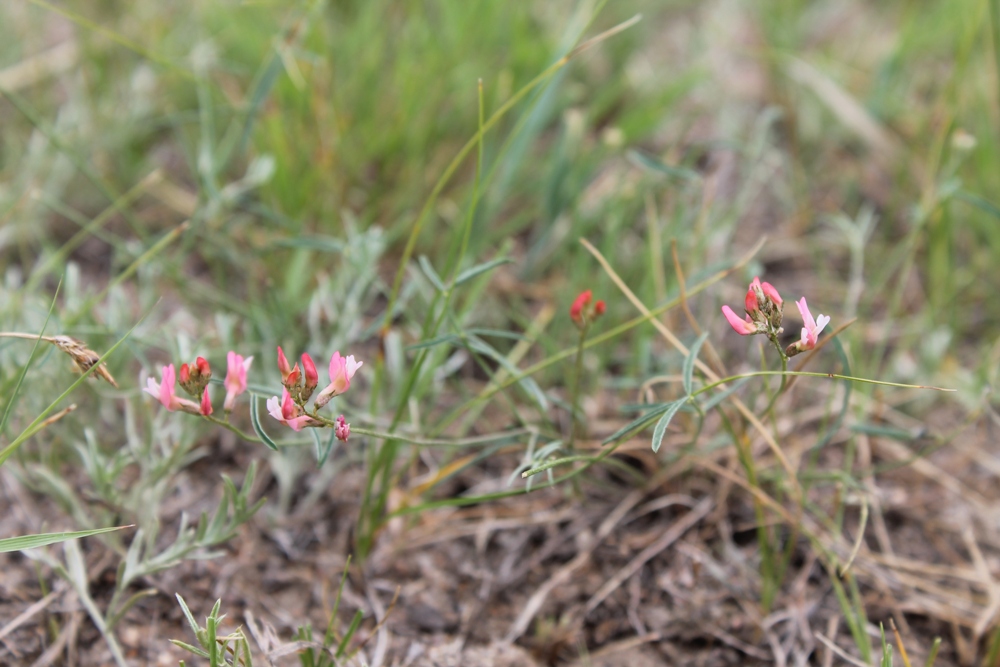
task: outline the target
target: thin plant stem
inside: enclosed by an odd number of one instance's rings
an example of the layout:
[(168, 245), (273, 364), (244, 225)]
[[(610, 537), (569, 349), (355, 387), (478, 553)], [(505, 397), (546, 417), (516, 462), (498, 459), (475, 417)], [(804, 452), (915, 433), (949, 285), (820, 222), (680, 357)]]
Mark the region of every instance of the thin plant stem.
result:
[[(578, 428), (580, 387), (582, 382), (583, 362), (583, 353), (585, 348), (586, 336), (589, 327), (586, 323), (580, 330), (574, 365), (574, 372), (571, 387), (571, 418), (570, 431), (567, 450), (571, 458), (577, 454), (575, 444)], [(574, 493), (579, 496), (581, 492), (578, 478), (573, 476), (572, 480)]]

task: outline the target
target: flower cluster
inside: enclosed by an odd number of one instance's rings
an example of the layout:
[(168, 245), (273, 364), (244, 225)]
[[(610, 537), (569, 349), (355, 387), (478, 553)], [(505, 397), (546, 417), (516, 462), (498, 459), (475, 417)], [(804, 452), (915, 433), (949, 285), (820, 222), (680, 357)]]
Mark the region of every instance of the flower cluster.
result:
[[(181, 365), (179, 375), (180, 386), (191, 396), (197, 398), (198, 402), (178, 397), (176, 393), (177, 373), (173, 364), (162, 367), (160, 382), (148, 377), (144, 391), (160, 401), (162, 405), (170, 411), (180, 411), (209, 417), (213, 412), (208, 386), (212, 373), (209, 362), (200, 356), (190, 364), (185, 363)], [(237, 396), (247, 390), (246, 375), (254, 357), (244, 358), (231, 350), (228, 355), (228, 366), (225, 384), (227, 391), (224, 408), (227, 413), (231, 411)]]
[[(783, 301), (777, 290), (769, 283), (760, 281), (759, 277), (755, 277), (748, 288), (744, 303), (745, 317), (741, 318), (727, 305), (722, 305), (722, 312), (733, 329), (740, 335), (765, 334), (777, 347), (777, 338), (782, 332)], [(815, 347), (818, 341), (818, 335), (829, 322), (831, 318), (821, 314), (815, 320), (807, 307), (805, 296), (796, 303), (805, 325), (802, 331), (801, 340), (787, 347), (783, 354), (790, 357)]]
[[(330, 383), (317, 396), (314, 402), (313, 415), (309, 414), (305, 407), (318, 385), (318, 375), (315, 364), (310, 356), (305, 353), (301, 356), (302, 366), (301, 371), (297, 362), (293, 368), (289, 363), (282, 349), (278, 347), (278, 366), (282, 376), (283, 391), (281, 399), (275, 396), (267, 400), (268, 413), (297, 432), (305, 427), (325, 426), (324, 422), (315, 417), (315, 411), (326, 405), (332, 398), (349, 390), (351, 379), (364, 362), (356, 361), (353, 355), (342, 357), (338, 351), (333, 354), (328, 368)], [(342, 414), (336, 421), (335, 432), (337, 438), (345, 441), (351, 431)]]
[(745, 297), (745, 319), (741, 319), (728, 305), (722, 306), (722, 312), (736, 332), (742, 335), (764, 334), (771, 338), (781, 333), (783, 302), (777, 290), (770, 284), (755, 277), (749, 287)]
[(586, 290), (577, 296), (570, 308), (570, 316), (575, 325), (582, 330), (587, 328), (592, 322), (605, 313), (606, 307), (604, 300), (598, 300), (592, 304), (593, 295), (591, 290)]
[[(319, 392), (315, 399), (312, 413), (305, 406), (319, 385), (319, 378), (315, 363), (309, 355), (304, 353), (301, 357), (301, 369), (298, 362), (292, 367), (282, 349), (277, 347), (278, 367), (282, 377), (283, 392), (281, 398), (274, 396), (267, 400), (267, 407), (271, 416), (296, 431), (306, 427), (333, 427), (337, 438), (346, 442), (350, 433), (350, 425), (342, 414), (332, 421), (321, 418), (315, 413), (333, 398), (347, 391), (356, 372), (364, 364), (351, 356), (343, 357), (336, 351), (329, 362), (330, 383)], [(193, 362), (181, 364), (179, 375), (180, 386), (198, 402), (176, 396), (178, 374), (173, 364), (162, 367), (160, 382), (149, 377), (145, 391), (161, 402), (169, 411), (181, 411), (210, 418), (213, 412), (209, 389), (212, 372), (209, 362), (201, 356)], [(237, 397), (247, 391), (247, 375), (253, 360), (252, 356), (244, 357), (231, 350), (227, 356), (227, 372), (224, 382), (226, 393), (223, 408), (227, 416), (227, 422), (217, 422), (226, 426)]]

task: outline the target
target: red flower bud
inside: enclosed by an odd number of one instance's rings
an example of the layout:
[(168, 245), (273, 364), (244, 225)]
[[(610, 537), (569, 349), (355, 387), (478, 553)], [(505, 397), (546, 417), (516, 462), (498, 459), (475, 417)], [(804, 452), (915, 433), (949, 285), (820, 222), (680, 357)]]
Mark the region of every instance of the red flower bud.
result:
[(211, 376), (211, 369), (208, 361), (199, 355), (196, 360), (195, 364), (197, 368), (199, 373), (207, 378)]
[(594, 306), (594, 311), (595, 317), (600, 316), (604, 314), (606, 309), (606, 303), (602, 300), (598, 300)]
[(189, 367), (187, 363), (183, 363), (180, 368), (179, 373), (179, 379), (181, 384), (184, 385), (190, 382), (190, 372)]
[(314, 389), (318, 384), (318, 373), (315, 365), (312, 359), (306, 352), (302, 356), (302, 365), (305, 377), (305, 386), (306, 390)]
[(578, 325), (582, 325), (584, 318), (584, 309), (592, 300), (592, 290), (586, 290), (578, 295), (571, 306), (570, 311), (570, 318)]
[(281, 347), (279, 345), (277, 349), (278, 357), (278, 367), (282, 377), (283, 383), (286, 381), (288, 376), (291, 371), (291, 368), (285, 355)]
[(208, 416), (212, 414), (213, 410), (210, 399), (208, 387), (206, 386), (203, 391), (203, 392), (200, 404), (200, 413), (204, 416)]

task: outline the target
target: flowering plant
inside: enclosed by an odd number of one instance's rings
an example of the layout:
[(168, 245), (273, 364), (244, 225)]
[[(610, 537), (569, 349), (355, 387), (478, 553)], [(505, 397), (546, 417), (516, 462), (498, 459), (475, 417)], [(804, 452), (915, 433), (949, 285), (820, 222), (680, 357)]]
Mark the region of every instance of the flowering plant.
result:
[[(297, 363), (291, 367), (280, 345), (277, 349), (277, 364), (282, 377), (282, 397), (273, 396), (267, 400), (268, 412), (272, 417), (296, 431), (309, 427), (333, 427), (336, 438), (346, 442), (350, 433), (350, 425), (342, 414), (333, 421), (322, 417), (316, 412), (335, 397), (347, 391), (356, 372), (364, 364), (352, 355), (344, 357), (338, 351), (333, 354), (329, 366), (330, 383), (317, 395), (311, 412), (305, 407), (320, 382), (313, 359), (306, 352), (301, 356), (302, 367)], [(209, 389), (212, 373), (210, 363), (200, 355), (194, 362), (182, 364), (180, 368), (180, 385), (191, 396), (199, 398), (198, 402), (176, 396), (177, 372), (172, 363), (162, 367), (160, 381), (148, 377), (145, 392), (153, 396), (169, 411), (180, 411), (202, 416), (210, 421), (227, 427), (246, 438), (250, 438), (229, 424), (229, 417), (238, 396), (247, 391), (247, 375), (253, 361), (252, 355), (245, 357), (231, 350), (227, 356), (227, 372), (224, 384), (226, 391), (224, 403), (225, 421), (212, 417), (213, 409)]]

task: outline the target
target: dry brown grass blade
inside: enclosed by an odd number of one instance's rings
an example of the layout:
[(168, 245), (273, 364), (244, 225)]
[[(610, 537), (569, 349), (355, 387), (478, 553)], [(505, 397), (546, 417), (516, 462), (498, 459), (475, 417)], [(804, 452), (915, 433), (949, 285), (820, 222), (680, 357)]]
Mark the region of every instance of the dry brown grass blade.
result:
[(75, 40), (69, 39), (53, 47), (0, 70), (0, 88), (12, 92), (31, 86), (47, 78), (67, 71), (75, 67), (78, 61), (79, 49)]
[[(99, 361), (101, 355), (90, 349), (81, 341), (66, 335), (46, 336), (16, 332), (0, 332), (0, 337), (40, 340), (47, 342), (55, 346), (71, 358), (77, 371), (83, 374)], [(107, 369), (105, 364), (102, 364), (94, 371), (94, 375), (103, 379), (114, 387), (118, 388), (116, 381)]]
[(0, 630), (0, 640), (5, 638), (50, 605), (65, 593), (68, 589), (64, 584), (31, 605), (8, 623)]
[(76, 611), (70, 614), (69, 622), (65, 624), (57, 639), (32, 663), (31, 667), (48, 667), (57, 662), (65, 650), (76, 642), (83, 616), (83, 611)]
[(994, 624), (1000, 611), (1000, 587), (994, 579), (984, 556), (978, 544), (970, 526), (966, 526), (962, 533), (963, 540), (971, 556), (975, 567), (981, 578), (981, 584), (985, 587), (990, 602), (979, 617), (973, 629), (976, 640), (981, 639)]
[(826, 646), (835, 654), (850, 664), (859, 667), (870, 667), (869, 665), (851, 656), (820, 632), (815, 633), (815, 637)]
[(898, 142), (869, 112), (861, 103), (824, 73), (804, 60), (794, 58), (789, 61), (786, 70), (790, 78), (812, 90), (816, 95), (840, 120), (849, 129), (855, 133), (873, 148), (873, 155), (883, 164), (890, 164), (899, 153)]
[(587, 546), (581, 549), (574, 559), (552, 574), (546, 582), (537, 588), (509, 629), (504, 639), (505, 643), (512, 643), (524, 633), (552, 590), (569, 579), (571, 575), (588, 561), (593, 550), (602, 542), (633, 507), (640, 502), (646, 493), (646, 489), (636, 489), (628, 494), (604, 520)]
[(614, 575), (590, 598), (585, 607), (585, 615), (593, 611), (615, 590), (630, 577), (636, 573), (644, 564), (671, 545), (692, 527), (708, 515), (714, 505), (714, 500), (713, 496), (707, 496), (686, 514), (670, 526), (660, 539), (647, 547)]

